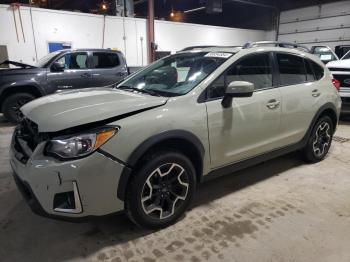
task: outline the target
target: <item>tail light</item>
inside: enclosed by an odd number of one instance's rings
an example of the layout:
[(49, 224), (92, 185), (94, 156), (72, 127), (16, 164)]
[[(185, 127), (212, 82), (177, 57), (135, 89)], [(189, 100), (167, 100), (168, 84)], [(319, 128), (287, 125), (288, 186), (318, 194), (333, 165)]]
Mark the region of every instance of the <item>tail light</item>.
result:
[(335, 88), (339, 91), (340, 89), (340, 81), (336, 79), (332, 79), (332, 82)]

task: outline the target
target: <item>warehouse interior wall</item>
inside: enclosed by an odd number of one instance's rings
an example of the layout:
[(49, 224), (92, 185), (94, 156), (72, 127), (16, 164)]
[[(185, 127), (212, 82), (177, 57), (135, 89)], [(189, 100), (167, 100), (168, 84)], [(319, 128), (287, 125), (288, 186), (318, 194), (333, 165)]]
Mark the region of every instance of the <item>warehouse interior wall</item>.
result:
[[(73, 48), (115, 48), (121, 50), (125, 55), (129, 66), (143, 66), (147, 64), (147, 51), (146, 20), (138, 18), (107, 16), (73, 12), (24, 7), (14, 10), (8, 5), (0, 5), (0, 45), (7, 45), (9, 59), (25, 63), (32, 64), (49, 52), (48, 43), (68, 43)], [(274, 40), (274, 34), (269, 31), (231, 28), (203, 25), (174, 22), (155, 20), (155, 39), (159, 51), (169, 51), (173, 53), (188, 46), (197, 45), (242, 45), (249, 41)]]
[(278, 39), (281, 41), (294, 42), (307, 45), (307, 46), (318, 45), (328, 45), (334, 50), (334, 46), (341, 45), (350, 44), (350, 0), (346, 1), (336, 1), (333, 3), (318, 5), (285, 11), (280, 14), (279, 32)]

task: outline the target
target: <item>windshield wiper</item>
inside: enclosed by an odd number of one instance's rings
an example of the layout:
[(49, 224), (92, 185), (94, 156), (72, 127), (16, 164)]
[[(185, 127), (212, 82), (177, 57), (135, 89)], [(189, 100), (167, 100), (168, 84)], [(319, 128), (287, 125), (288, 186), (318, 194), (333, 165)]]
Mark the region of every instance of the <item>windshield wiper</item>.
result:
[(129, 86), (120, 86), (115, 88), (119, 89), (124, 90), (136, 91), (141, 93), (145, 93), (153, 96), (158, 96), (158, 97), (162, 96), (155, 91), (153, 90), (140, 89), (135, 87)]

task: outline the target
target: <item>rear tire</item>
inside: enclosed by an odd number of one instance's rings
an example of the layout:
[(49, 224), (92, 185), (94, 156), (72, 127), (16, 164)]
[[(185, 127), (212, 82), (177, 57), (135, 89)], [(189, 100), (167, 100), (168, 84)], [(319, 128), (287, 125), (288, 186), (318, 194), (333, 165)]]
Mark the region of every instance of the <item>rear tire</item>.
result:
[(323, 116), (318, 120), (313, 128), (306, 146), (304, 149), (304, 155), (305, 159), (309, 162), (314, 163), (318, 162), (324, 159), (328, 152), (331, 145), (332, 140), (334, 131), (333, 122), (329, 116)]
[(17, 94), (8, 95), (10, 96), (6, 97), (3, 103), (2, 111), (4, 115), (5, 119), (13, 123), (17, 123), (24, 117), (19, 109), (25, 104), (35, 99), (35, 96), (32, 95), (28, 93), (15, 93)]
[(185, 156), (179, 152), (158, 151), (143, 161), (140, 167), (132, 177), (127, 189), (127, 194), (125, 202), (125, 209), (130, 219), (139, 226), (152, 229), (163, 228), (172, 224), (184, 213), (191, 202), (196, 188), (196, 175), (195, 170), (190, 160)]

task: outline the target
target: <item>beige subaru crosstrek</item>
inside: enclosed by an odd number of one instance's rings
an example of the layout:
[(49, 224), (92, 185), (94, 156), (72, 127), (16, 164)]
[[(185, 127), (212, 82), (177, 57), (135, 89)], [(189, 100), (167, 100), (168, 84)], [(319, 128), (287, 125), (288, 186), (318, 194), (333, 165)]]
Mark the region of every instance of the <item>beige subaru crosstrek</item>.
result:
[(18, 187), (33, 210), (37, 213), (51, 217), (73, 219), (104, 215), (124, 210), (135, 223), (144, 227), (153, 228), (164, 227), (176, 221), (189, 205), (199, 183), (212, 177), (224, 175), (298, 149), (310, 163), (324, 159), (331, 145), (332, 137), (336, 128), (341, 105), (340, 97), (332, 82), (332, 75), (318, 58), (295, 45), (288, 49), (284, 43), (249, 43), (243, 47), (202, 47), (190, 48), (159, 60), (127, 78), (113, 88), (86, 89), (59, 93), (34, 100), (21, 108), (23, 120), (14, 131), (10, 152), (10, 161)]

